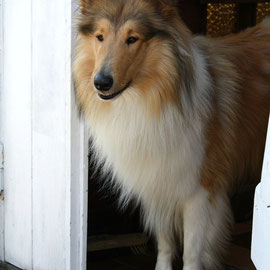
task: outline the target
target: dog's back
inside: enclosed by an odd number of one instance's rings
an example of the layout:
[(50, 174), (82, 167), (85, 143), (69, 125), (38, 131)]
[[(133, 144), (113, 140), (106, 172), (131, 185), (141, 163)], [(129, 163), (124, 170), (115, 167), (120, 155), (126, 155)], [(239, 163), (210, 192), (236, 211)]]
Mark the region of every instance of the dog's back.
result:
[(211, 75), (213, 82), (213, 101), (212, 116), (209, 120), (208, 127), (207, 136), (209, 144), (207, 148), (206, 157), (206, 161), (203, 166), (202, 175), (201, 179), (203, 184), (209, 191), (219, 185), (226, 189), (232, 189), (235, 185), (244, 180), (259, 181), (260, 177), (261, 169), (270, 104), (270, 19), (266, 19), (264, 22), (253, 28), (248, 29), (239, 34), (235, 34), (225, 37), (216, 39), (198, 38), (198, 42), (206, 53), (208, 60), (208, 69)]

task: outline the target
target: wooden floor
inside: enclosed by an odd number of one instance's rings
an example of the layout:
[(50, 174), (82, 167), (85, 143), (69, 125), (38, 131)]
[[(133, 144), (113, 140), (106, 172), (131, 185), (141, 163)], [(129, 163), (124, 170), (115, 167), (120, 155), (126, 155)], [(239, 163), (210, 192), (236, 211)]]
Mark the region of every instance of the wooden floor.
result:
[[(89, 254), (88, 270), (154, 270), (156, 258), (155, 254), (152, 253), (145, 250), (145, 254), (134, 254), (137, 252), (128, 252), (120, 251), (114, 250), (112, 253), (108, 252), (103, 253)], [(256, 270), (250, 258), (251, 232), (251, 222), (247, 222), (235, 225), (235, 230), (233, 234), (233, 239), (230, 247), (228, 256), (226, 258), (224, 263), (226, 270)], [(176, 265), (174, 266), (174, 270), (178, 270), (182, 269), (181, 262), (176, 262)]]
[[(154, 270), (156, 258), (155, 254), (147, 249), (139, 248), (132, 249), (117, 249), (92, 253), (94, 252), (89, 252), (88, 257), (88, 270)], [(244, 223), (236, 224), (233, 235), (233, 239), (230, 246), (228, 255), (225, 260), (224, 264), (226, 270), (256, 270), (250, 258), (251, 228), (251, 222)], [(17, 268), (7, 265), (0, 265), (0, 270), (16, 270)], [(180, 261), (175, 263), (174, 270), (178, 270), (182, 269), (182, 265)]]

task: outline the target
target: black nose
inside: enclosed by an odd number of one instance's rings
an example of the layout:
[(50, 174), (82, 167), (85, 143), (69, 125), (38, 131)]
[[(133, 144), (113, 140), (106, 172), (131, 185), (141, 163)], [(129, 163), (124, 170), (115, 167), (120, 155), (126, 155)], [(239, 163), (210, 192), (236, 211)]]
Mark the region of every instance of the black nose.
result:
[(110, 90), (112, 86), (114, 81), (113, 80), (112, 76), (109, 74), (103, 73), (105, 72), (101, 72), (97, 74), (94, 79), (94, 84), (96, 88), (97, 89), (101, 91), (106, 91)]

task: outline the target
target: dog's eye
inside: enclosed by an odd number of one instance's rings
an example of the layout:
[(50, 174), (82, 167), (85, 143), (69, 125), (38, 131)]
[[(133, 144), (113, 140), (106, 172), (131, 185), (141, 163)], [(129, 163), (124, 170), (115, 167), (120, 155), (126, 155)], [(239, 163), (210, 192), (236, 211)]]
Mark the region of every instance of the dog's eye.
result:
[(129, 37), (126, 42), (128, 45), (131, 44), (132, 44), (138, 41), (138, 38), (134, 37)]
[(104, 39), (103, 35), (98, 35), (97, 38), (101, 43)]

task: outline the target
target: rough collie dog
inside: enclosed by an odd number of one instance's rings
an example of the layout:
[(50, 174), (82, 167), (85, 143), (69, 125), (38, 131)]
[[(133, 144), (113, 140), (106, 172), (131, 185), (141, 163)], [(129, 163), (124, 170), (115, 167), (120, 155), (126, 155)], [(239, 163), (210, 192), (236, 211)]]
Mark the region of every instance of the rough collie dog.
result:
[(270, 21), (266, 20), (259, 25), (239, 34), (217, 39), (213, 39), (201, 36), (193, 36), (180, 19), (176, 9), (165, 4), (160, 0), (82, 0), (80, 21), (74, 72), (78, 105), (88, 121), (96, 155), (100, 162), (104, 164), (104, 170), (112, 170), (114, 186), (121, 189), (121, 202), (124, 206), (131, 198), (136, 199), (143, 209), (142, 217), (146, 229), (155, 234), (158, 245), (158, 254), (156, 270), (171, 270), (177, 245), (183, 245), (184, 270), (221, 269), (220, 259), (229, 234), (232, 218), (228, 194), (235, 185), (249, 176), (259, 180), (269, 111), (270, 95)]

